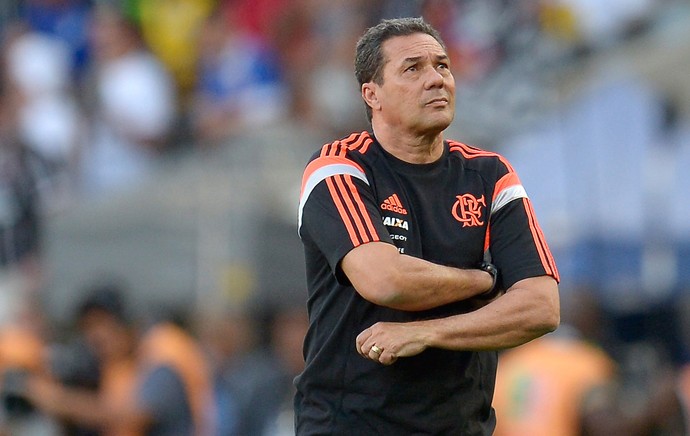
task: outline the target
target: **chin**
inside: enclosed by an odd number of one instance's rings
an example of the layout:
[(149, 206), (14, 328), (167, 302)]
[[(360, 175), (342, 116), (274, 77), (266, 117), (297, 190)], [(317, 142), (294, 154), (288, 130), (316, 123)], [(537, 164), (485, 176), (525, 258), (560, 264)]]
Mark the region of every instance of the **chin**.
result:
[(454, 117), (454, 112), (443, 111), (439, 111), (431, 114), (427, 114), (406, 120), (413, 123), (411, 125), (412, 130), (423, 133), (425, 135), (441, 133), (451, 125)]
[(439, 111), (431, 115), (429, 119), (430, 122), (433, 123), (445, 124), (450, 125), (454, 118), (455, 112), (449, 109), (445, 110)]
[(452, 116), (448, 117), (439, 117), (438, 119), (432, 120), (426, 126), (428, 131), (438, 131), (439, 133), (447, 129), (451, 124), (453, 120)]

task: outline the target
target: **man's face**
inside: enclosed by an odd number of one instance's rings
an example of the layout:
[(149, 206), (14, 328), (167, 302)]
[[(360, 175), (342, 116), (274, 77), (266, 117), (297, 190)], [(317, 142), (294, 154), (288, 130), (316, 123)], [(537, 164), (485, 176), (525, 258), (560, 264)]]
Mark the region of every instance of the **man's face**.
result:
[(81, 328), (87, 341), (94, 350), (99, 358), (105, 361), (122, 358), (128, 356), (132, 346), (130, 333), (127, 327), (124, 323), (108, 312), (97, 309), (92, 309), (82, 316), (80, 323)]
[(447, 128), (453, 120), (455, 109), (455, 81), (450, 69), (448, 56), (439, 43), (430, 35), (419, 33), (392, 38), (384, 42), (382, 47), (384, 56), (383, 83), (379, 85), (370, 83), (375, 94), (374, 115), (390, 126), (402, 129), (415, 134), (439, 133)]

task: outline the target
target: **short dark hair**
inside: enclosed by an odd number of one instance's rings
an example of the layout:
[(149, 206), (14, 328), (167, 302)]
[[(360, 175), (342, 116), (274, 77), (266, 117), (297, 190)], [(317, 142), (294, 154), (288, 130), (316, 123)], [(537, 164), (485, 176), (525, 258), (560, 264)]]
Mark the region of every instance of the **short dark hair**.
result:
[(77, 308), (76, 315), (77, 320), (81, 320), (88, 314), (94, 311), (104, 312), (112, 316), (121, 322), (126, 323), (129, 321), (129, 315), (126, 307), (125, 296), (125, 290), (120, 284), (112, 283), (99, 283), (88, 288), (87, 294), (82, 300)]
[[(431, 35), (446, 51), (446, 47), (438, 31), (420, 17), (407, 17), (405, 18), (385, 19), (375, 26), (368, 29), (361, 37), (356, 45), (355, 62), (355, 75), (360, 87), (365, 83), (372, 82), (379, 84), (383, 84), (383, 68), (386, 62), (383, 55), (382, 44), (390, 38), (420, 33)], [(371, 108), (366, 104), (367, 118), (371, 122)]]

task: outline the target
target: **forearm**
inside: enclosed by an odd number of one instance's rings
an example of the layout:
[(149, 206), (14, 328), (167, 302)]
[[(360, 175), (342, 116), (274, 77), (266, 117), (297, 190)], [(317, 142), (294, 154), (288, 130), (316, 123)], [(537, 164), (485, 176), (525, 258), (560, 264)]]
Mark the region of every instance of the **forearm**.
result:
[(399, 254), (393, 245), (382, 243), (377, 245), (369, 244), (365, 247), (359, 247), (345, 257), (342, 263), (342, 268), (358, 292), (366, 299), (376, 304), (400, 310), (415, 311), (425, 310), (474, 297), (491, 289), (493, 282), (491, 275), (479, 269), (462, 269), (440, 265), (415, 257)]
[(492, 287), (492, 279), (489, 274), (478, 269), (462, 269), (438, 265), (414, 257), (401, 255), (398, 277), (393, 283), (395, 287), (389, 292), (387, 300), (382, 302), (385, 306), (403, 310), (415, 311), (424, 310), (467, 299), (485, 292)]
[[(394, 363), (398, 358), (413, 356), (431, 347), (452, 350), (463, 350), (476, 351), (504, 349), (520, 345), (556, 329), (560, 321), (560, 315), (557, 284), (553, 278), (546, 276), (524, 279), (514, 285), (503, 295), (493, 300), (488, 304), (474, 311), (443, 318), (402, 323), (390, 322), (379, 322), (361, 332), (356, 339), (356, 347), (361, 355), (387, 365)], [(382, 352), (374, 353), (371, 348), (375, 345)]]
[(426, 337), (428, 347), (458, 350), (496, 350), (517, 346), (543, 335), (557, 328), (559, 321), (558, 298), (555, 292), (537, 292), (518, 287), (512, 289), (504, 295), (487, 305), (472, 312), (439, 319), (420, 321), (420, 329)]
[(145, 429), (151, 419), (147, 414), (140, 411), (132, 404), (126, 407), (114, 408), (98, 393), (89, 390), (64, 386), (54, 381), (39, 377), (34, 377), (29, 381), (28, 397), (37, 408), (50, 415), (84, 425), (104, 429)]
[(97, 393), (81, 389), (67, 387), (48, 379), (36, 377), (30, 380), (27, 394), (32, 403), (39, 409), (48, 414), (89, 426), (100, 427), (106, 422), (107, 414), (104, 405)]

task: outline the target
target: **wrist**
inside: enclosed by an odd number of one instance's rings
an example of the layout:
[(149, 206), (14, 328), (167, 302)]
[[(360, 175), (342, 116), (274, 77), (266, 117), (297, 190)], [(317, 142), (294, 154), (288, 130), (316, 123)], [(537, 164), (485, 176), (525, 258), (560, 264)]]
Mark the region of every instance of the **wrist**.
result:
[(480, 270), (485, 272), (490, 275), (491, 279), (491, 287), (487, 290), (477, 295), (476, 297), (482, 299), (486, 300), (490, 300), (494, 298), (499, 294), (500, 290), (498, 286), (498, 269), (494, 265), (489, 262), (482, 262), (479, 266)]

